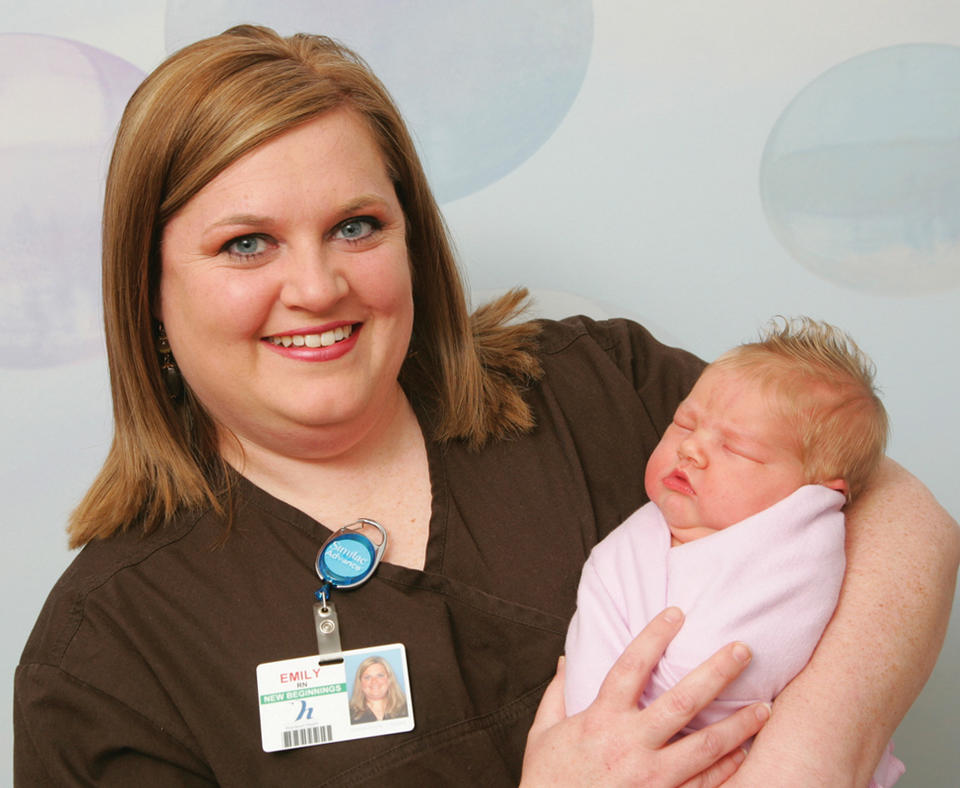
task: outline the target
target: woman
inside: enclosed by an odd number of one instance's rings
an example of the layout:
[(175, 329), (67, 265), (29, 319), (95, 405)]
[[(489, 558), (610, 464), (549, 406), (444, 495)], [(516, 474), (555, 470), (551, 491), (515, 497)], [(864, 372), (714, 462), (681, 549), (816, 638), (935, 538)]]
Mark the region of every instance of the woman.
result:
[(406, 702), (393, 670), (387, 661), (379, 656), (371, 656), (362, 661), (357, 669), (349, 706), (351, 723), (356, 724), (405, 717), (408, 713)]
[[(738, 766), (737, 744), (758, 731), (768, 712), (753, 707), (683, 741), (666, 744), (750, 659), (744, 646), (729, 645), (648, 710), (635, 708), (646, 675), (683, 618), (668, 610), (624, 653), (591, 709), (565, 721), (557, 666), (581, 565), (593, 545), (643, 502), (643, 466), (676, 407), (701, 369), (701, 362), (624, 321), (507, 324), (523, 298), (514, 293), (469, 317), (443, 225), (407, 132), (384, 89), (353, 54), (322, 37), (280, 38), (264, 28), (242, 27), (179, 51), (147, 78), (125, 110), (109, 172), (104, 215), (104, 298), (116, 431), (109, 457), (70, 525), (73, 545), (87, 545), (52, 593), (17, 668), (16, 769), (19, 783), (222, 785), (471, 782), (513, 784), (540, 784), (649, 776), (649, 785), (717, 784)], [(811, 664), (786, 691), (736, 778), (756, 784), (866, 783), (883, 746), (932, 667), (947, 620), (958, 549), (952, 523), (913, 479), (891, 464), (851, 516), (848, 588)], [(317, 653), (311, 617), (315, 553), (332, 531), (360, 516), (383, 522), (390, 535), (384, 562), (367, 584), (335, 597), (344, 649), (405, 642), (417, 728), (410, 733), (268, 754), (258, 750), (257, 664)], [(903, 559), (929, 582), (903, 599)], [(876, 573), (890, 578), (892, 591), (870, 585)]]

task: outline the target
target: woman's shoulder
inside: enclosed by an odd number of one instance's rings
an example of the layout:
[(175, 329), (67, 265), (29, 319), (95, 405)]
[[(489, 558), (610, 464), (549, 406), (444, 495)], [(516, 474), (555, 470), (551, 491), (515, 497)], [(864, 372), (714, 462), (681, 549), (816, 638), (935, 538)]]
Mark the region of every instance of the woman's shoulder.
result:
[(134, 574), (147, 583), (149, 571), (141, 571), (151, 560), (179, 543), (204, 517), (206, 513), (188, 513), (147, 534), (133, 526), (108, 538), (93, 540), (80, 550), (49, 593), (21, 657), (21, 664), (38, 663), (59, 666), (67, 649), (100, 597), (113, 597), (111, 587)]
[[(626, 318), (617, 318), (598, 320), (582, 315), (577, 315), (560, 320), (539, 320), (540, 332), (538, 340), (542, 362), (547, 365), (589, 365), (595, 372), (622, 375), (632, 383), (635, 390), (640, 391), (646, 386), (655, 392), (678, 389), (683, 396), (702, 371), (704, 362), (688, 351), (661, 342), (645, 326)], [(598, 367), (596, 359), (604, 359)]]
[(638, 324), (623, 318), (597, 320), (581, 314), (556, 320), (541, 318), (536, 321), (540, 327), (538, 342), (542, 353), (548, 355), (560, 353), (581, 341), (592, 344), (602, 349), (608, 349), (616, 345), (618, 340), (617, 334), (634, 327), (642, 331), (642, 327)]
[[(183, 577), (167, 577), (156, 559), (177, 549), (203, 515), (191, 515), (145, 535), (134, 528), (88, 544), (77, 555), (50, 592), (24, 648), (14, 679), (15, 760), (24, 783), (37, 781), (33, 770), (52, 769), (43, 780), (60, 784), (66, 771), (87, 759), (92, 764), (124, 750), (129, 754), (128, 763), (142, 762), (130, 747), (132, 742), (167, 763), (186, 762), (193, 771), (203, 769), (200, 751), (151, 659), (168, 644), (176, 644), (181, 632), (176, 628), (154, 628), (158, 600), (168, 585), (183, 584)], [(46, 734), (50, 731), (69, 732), (69, 743)], [(180, 563), (177, 556), (168, 556), (167, 564)]]
[(645, 326), (631, 319), (622, 317), (598, 319), (579, 314), (558, 320), (548, 319), (537, 319), (541, 331), (538, 338), (541, 352), (548, 355), (562, 352), (580, 344), (595, 347), (605, 352), (624, 352), (636, 354), (656, 354), (695, 358), (691, 353), (662, 342)]
[[(211, 509), (184, 511), (149, 533), (134, 525), (107, 538), (91, 540), (76, 556), (49, 593), (25, 648), (20, 663), (39, 663), (83, 670), (88, 651), (101, 642), (104, 659), (113, 646), (118, 651), (132, 646), (131, 632), (162, 623), (177, 631), (184, 610), (198, 608), (191, 620), (199, 624), (217, 625), (220, 612), (240, 593), (246, 594), (250, 575), (264, 570), (263, 554), (278, 537), (297, 544), (305, 556), (315, 552), (315, 524), (309, 517), (239, 477), (232, 486), (227, 508), (233, 523), (227, 530), (227, 514)], [(276, 570), (282, 575), (289, 570), (286, 563)], [(203, 596), (202, 612), (196, 603)]]

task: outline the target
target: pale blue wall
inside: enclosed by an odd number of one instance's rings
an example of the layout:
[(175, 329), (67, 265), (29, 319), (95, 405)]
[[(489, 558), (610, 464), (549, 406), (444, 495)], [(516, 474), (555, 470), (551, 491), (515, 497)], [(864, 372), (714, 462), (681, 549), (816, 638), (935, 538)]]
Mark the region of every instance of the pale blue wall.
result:
[[(955, 517), (960, 515), (960, 489), (955, 481), (960, 433), (960, 382), (955, 361), (960, 339), (960, 7), (934, 0), (817, 0), (698, 2), (691, 0), (554, 0), (285, 2), (266, 0), (101, 0), (78, 9), (66, 0), (6, 1), (0, 19), (0, 358), (0, 481), (8, 548), (2, 556), (3, 632), (0, 661), (9, 677), (43, 597), (67, 561), (63, 522), (102, 460), (110, 438), (110, 413), (98, 310), (98, 220), (100, 179), (112, 129), (130, 89), (174, 47), (242, 20), (329, 33), (360, 49), (393, 91), (412, 124), (474, 289), (489, 292), (523, 282), (539, 292), (544, 313), (575, 309), (637, 317), (667, 339), (709, 357), (746, 338), (771, 314), (811, 314), (846, 327), (875, 358), (893, 424), (891, 455), (921, 476)], [(907, 767), (903, 787), (952, 785), (960, 771), (955, 722), (960, 635), (954, 629), (932, 680), (895, 738)], [(9, 714), (0, 723), (0, 774), (9, 774)], [(9, 709), (9, 680), (0, 695)]]

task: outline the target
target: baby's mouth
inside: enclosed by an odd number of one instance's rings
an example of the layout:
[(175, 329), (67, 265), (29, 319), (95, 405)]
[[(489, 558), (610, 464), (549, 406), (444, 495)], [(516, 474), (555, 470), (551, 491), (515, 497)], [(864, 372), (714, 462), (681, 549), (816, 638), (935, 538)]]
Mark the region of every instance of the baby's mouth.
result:
[(328, 347), (351, 336), (353, 332), (353, 325), (347, 324), (321, 333), (309, 334), (278, 335), (265, 338), (274, 345), (286, 347), (306, 347), (313, 348)]
[(671, 473), (664, 477), (663, 482), (664, 486), (671, 490), (689, 495), (694, 495), (695, 491), (692, 486), (688, 477), (684, 472), (678, 469), (674, 469)]

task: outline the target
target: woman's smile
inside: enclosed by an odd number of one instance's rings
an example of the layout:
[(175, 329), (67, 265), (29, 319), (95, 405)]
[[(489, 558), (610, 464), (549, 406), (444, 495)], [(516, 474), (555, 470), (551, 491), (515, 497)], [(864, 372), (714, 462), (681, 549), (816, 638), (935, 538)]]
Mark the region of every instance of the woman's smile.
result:
[(309, 362), (330, 362), (343, 357), (355, 347), (358, 341), (362, 323), (346, 323), (332, 328), (326, 328), (321, 330), (305, 329), (301, 331), (269, 336), (263, 340), (270, 350), (293, 360)]
[(282, 335), (273, 336), (265, 338), (272, 344), (288, 348), (292, 346), (312, 348), (328, 347), (350, 337), (353, 332), (353, 324), (348, 324), (316, 333), (305, 331)]

